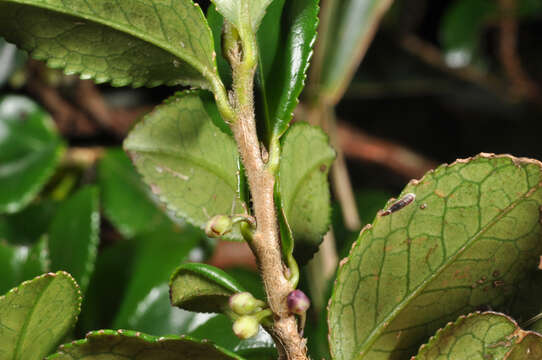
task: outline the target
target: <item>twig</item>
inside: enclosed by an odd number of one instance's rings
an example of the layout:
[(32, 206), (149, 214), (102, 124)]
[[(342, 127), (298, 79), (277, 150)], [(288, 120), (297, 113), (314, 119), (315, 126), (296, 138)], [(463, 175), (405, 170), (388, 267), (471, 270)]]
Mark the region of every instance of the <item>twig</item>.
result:
[(472, 66), (467, 66), (455, 68), (448, 66), (440, 50), (431, 44), (424, 41), (413, 35), (405, 35), (400, 41), (400, 45), (404, 50), (426, 63), (442, 71), (467, 82), (475, 84), (493, 93), (506, 101), (516, 101), (511, 96), (507, 86), (498, 78), (490, 74), (485, 73)]
[(419, 178), (429, 170), (435, 168), (437, 163), (427, 159), (420, 155), (404, 147), (389, 141), (370, 136), (364, 133), (360, 130), (352, 127), (344, 123), (338, 122), (337, 132), (340, 145), (346, 156), (356, 158), (363, 161), (375, 163), (391, 169), (407, 178)]
[(230, 49), (229, 57), (233, 72), (233, 105), (235, 109), (235, 117), (230, 125), (239, 149), (242, 158), (251, 192), (254, 211), (254, 215), (257, 221), (257, 228), (253, 235), (250, 245), (257, 259), (258, 265), (264, 284), (269, 305), (274, 315), (272, 334), (278, 345), (280, 359), (297, 360), (307, 360), (305, 341), (298, 332), (297, 322), (294, 316), (289, 313), (286, 301), (287, 295), (293, 290), (284, 271), (285, 267), (282, 261), (282, 254), (278, 232), (278, 226), (274, 200), (274, 175), (263, 160), (256, 129), (253, 95), (254, 87), (254, 77), (257, 61), (257, 52), (256, 41), (251, 30), (240, 32), (243, 46), (242, 53), (234, 47)]
[(501, 12), (499, 39), (499, 49), (500, 59), (506, 74), (512, 85), (512, 90), (516, 93), (518, 97), (527, 98), (540, 104), (542, 101), (541, 96), (542, 92), (539, 86), (529, 76), (522, 66), (517, 47), (517, 40), (518, 24), (515, 15), (517, 4), (516, 0), (499, 0)]

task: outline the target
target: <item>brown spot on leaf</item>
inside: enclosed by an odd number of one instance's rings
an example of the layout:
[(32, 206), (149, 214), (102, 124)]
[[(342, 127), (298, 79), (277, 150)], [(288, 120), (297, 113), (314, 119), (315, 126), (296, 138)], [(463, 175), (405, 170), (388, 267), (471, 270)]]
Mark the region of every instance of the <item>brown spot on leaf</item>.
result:
[(320, 171), (323, 173), (327, 170), (327, 166), (324, 164), (323, 163), (320, 167)]

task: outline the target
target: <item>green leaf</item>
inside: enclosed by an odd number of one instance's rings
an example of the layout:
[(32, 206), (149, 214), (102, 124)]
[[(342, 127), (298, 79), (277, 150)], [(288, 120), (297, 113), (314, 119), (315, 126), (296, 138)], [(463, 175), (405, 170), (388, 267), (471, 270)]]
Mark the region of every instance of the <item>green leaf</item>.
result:
[(94, 273), (92, 276), (86, 293), (78, 323), (78, 333), (86, 333), (92, 330), (112, 327), (113, 320), (121, 305), (131, 277), (137, 244), (133, 240), (127, 241), (119, 240), (110, 245), (102, 248), (97, 258)]
[(509, 317), (503, 314), (491, 312), (481, 313), (477, 312), (461, 317), (453, 323), (449, 323), (446, 327), (438, 331), (436, 335), (426, 344), (422, 346), (418, 354), (413, 360), (465, 359), (524, 360), (536, 360), (542, 358), (542, 336), (536, 333), (524, 331)]
[(98, 165), (98, 180), (104, 212), (107, 217), (124, 237), (130, 238), (142, 233), (150, 231), (161, 224), (170, 223), (165, 213), (158, 208), (158, 204), (154, 201), (148, 187), (143, 183), (128, 157), (121, 149), (109, 149)]
[(171, 226), (162, 226), (151, 233), (143, 234), (133, 239), (132, 246), (136, 246), (136, 252), (130, 272), (129, 280), (122, 303), (113, 324), (113, 328), (129, 328), (141, 331), (151, 332), (155, 335), (163, 335), (175, 330), (175, 319), (177, 310), (169, 305), (167, 299), (167, 282), (170, 275), (178, 265), (186, 259), (190, 251), (197, 245), (201, 238), (200, 232), (188, 227), (181, 229)]
[[(0, 213), (10, 213), (17, 212), (28, 204), (39, 192), (53, 173), (55, 168), (59, 162), (64, 150), (62, 142), (55, 130), (51, 117), (29, 99), (19, 96), (7, 96), (0, 100), (0, 163)], [(2, 14), (2, 4), (0, 0), (0, 14)], [(4, 24), (0, 20), (0, 28)]]
[(217, 59), (216, 57), (218, 71), (223, 82), (226, 87), (230, 88), (232, 83), (232, 71), (231, 67), (226, 59), (223, 54), (222, 47), (222, 30), (224, 19), (222, 15), (217, 11), (215, 6), (211, 3), (208, 8), (206, 16), (208, 24), (212, 31), (215, 49), (215, 53), (217, 54)]
[(14, 246), (3, 243), (0, 243), (0, 274), (3, 274), (0, 278), (0, 294), (4, 293), (18, 284), (24, 281), (29, 280), (49, 270), (49, 259), (47, 245), (47, 238), (44, 236), (41, 240), (37, 242), (32, 246), (28, 246), (22, 245)]
[(306, 0), (292, 1), (276, 0), (270, 5), (268, 13), (264, 19), (258, 36), (259, 54), (260, 59), (257, 78), (260, 87), (262, 107), (268, 134), (277, 139), (286, 131), (293, 116), (293, 111), (298, 102), (298, 98), (305, 84), (306, 73), (312, 53), (312, 48), (315, 41), (318, 21), (318, 0)]
[[(219, 130), (212, 122), (197, 94), (192, 91), (177, 94), (158, 107), (134, 128), (125, 141), (124, 146), (144, 180), (170, 209), (190, 223), (203, 229), (207, 221), (214, 215), (223, 214), (227, 215), (244, 213), (244, 208), (238, 196), (238, 180), (236, 174), (238, 167), (238, 153), (234, 140)], [(232, 232), (225, 236), (228, 240), (242, 240), (238, 226), (235, 226)]]
[(222, 270), (206, 264), (196, 263), (186, 263), (178, 267), (171, 277), (170, 282), (170, 288), (171, 304), (186, 310), (201, 312), (220, 312), (229, 313), (229, 297), (235, 293), (241, 292), (245, 291), (235, 280)]
[(265, 13), (267, 7), (273, 0), (212, 0), (216, 7), (216, 10), (221, 14), (241, 32), (242, 32), (244, 28), (249, 28), (255, 34)]
[(453, 67), (461, 67), (472, 63), (478, 54), (481, 33), (485, 26), (487, 21), (497, 14), (498, 10), (498, 4), (490, 0), (461, 0), (453, 3), (447, 11), (441, 24), (440, 35), (441, 43), (445, 53), (445, 57), (448, 64)]
[[(47, 232), (58, 205), (57, 203), (46, 199), (41, 199), (41, 201), (36, 201), (30, 204), (22, 210), (16, 213), (0, 215), (0, 239), (4, 239), (11, 244), (22, 244), (26, 245), (35, 243), (41, 236)], [(27, 225), (32, 223), (32, 227)]]
[(329, 146), (327, 135), (320, 129), (304, 123), (295, 123), (286, 134), (283, 140), (283, 147), (278, 175), (281, 204), (293, 234), (296, 248), (296, 259), (306, 260), (317, 248), (329, 226), (331, 213), (329, 187), (327, 176), (329, 169), (335, 157), (335, 151)]
[(142, 359), (165, 360), (229, 360), (233, 359), (242, 360), (242, 358), (226, 350), (214, 345), (185, 336), (155, 337), (138, 332), (125, 330), (100, 330), (88, 334), (85, 339), (62, 345), (57, 353), (47, 357), (47, 360), (75, 360), (79, 359), (92, 360), (131, 360)]
[(211, 341), (217, 345), (234, 352), (239, 355), (248, 360), (272, 360), (277, 359), (277, 352), (272, 339), (268, 333), (260, 327), (259, 333), (254, 337), (245, 340), (241, 340), (232, 332), (232, 321), (224, 315), (218, 314), (216, 315), (210, 315), (209, 319), (188, 334), (191, 336), (202, 340), (206, 339)]
[(392, 0), (347, 0), (345, 1), (332, 1), (337, 7), (329, 10), (333, 12), (328, 30), (329, 34), (324, 36), (328, 39), (326, 48), (323, 50), (325, 54), (321, 77), (321, 91), (328, 101), (337, 102), (343, 95), (355, 72), (367, 50), (376, 32), (381, 19), (392, 3)]
[(45, 274), (34, 279), (23, 283), (18, 287), (13, 289), (0, 298), (0, 358), (7, 360), (40, 360), (49, 354), (75, 323), (81, 306), (81, 294), (75, 281), (70, 275), (64, 272)]
[(161, 84), (176, 85), (180, 84), (209, 88), (209, 80), (216, 76), (216, 66), (211, 32), (199, 7), (190, 0), (181, 0), (170, 2), (151, 0), (143, 2), (135, 0), (124, 0), (120, 2), (75, 0), (68, 2), (60, 0), (0, 0), (0, 34), (9, 41), (30, 52), (31, 56), (39, 60), (47, 60), (48, 65), (54, 68), (62, 68), (68, 74), (80, 74), (83, 79), (94, 79), (97, 83), (111, 82), (113, 86), (156, 86)]
[(94, 263), (96, 259), (100, 228), (99, 199), (97, 188), (92, 186), (85, 186), (60, 205), (50, 227), (48, 243), (52, 270), (62, 270), (69, 271), (78, 282), (83, 292), (85, 292), (94, 269)]
[(516, 158), (506, 155), (481, 154), (473, 158), (458, 161), (451, 165), (444, 165), (428, 173), (420, 181), (412, 180), (400, 195), (412, 193), (417, 196), (412, 203), (387, 216), (378, 215), (372, 224), (365, 227), (347, 258), (342, 261), (329, 305), (330, 344), (334, 359), (360, 359), (364, 357), (375, 359), (406, 358), (414, 353), (417, 346), (447, 322), (481, 306), (488, 306), (494, 309), (505, 308), (512, 303), (521, 283), (530, 273), (529, 269), (536, 269), (542, 251), (540, 213), (542, 202), (542, 183), (541, 164), (534, 160)]

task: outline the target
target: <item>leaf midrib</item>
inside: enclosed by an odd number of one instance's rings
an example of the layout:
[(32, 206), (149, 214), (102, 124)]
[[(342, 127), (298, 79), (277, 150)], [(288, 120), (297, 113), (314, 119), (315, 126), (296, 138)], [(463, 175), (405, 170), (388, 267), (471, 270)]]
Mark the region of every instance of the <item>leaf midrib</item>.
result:
[(527, 199), (527, 193), (534, 192), (542, 187), (542, 183), (539, 183), (526, 191), (520, 198), (513, 202), (476, 234), (472, 238), (468, 243), (460, 248), (454, 255), (449, 258), (449, 261), (442, 266), (427, 279), (422, 282), (414, 292), (404, 300), (400, 302), (390, 314), (380, 321), (380, 323), (369, 335), (364, 343), (358, 347), (359, 351), (359, 355), (356, 359), (360, 360), (370, 351), (372, 346), (379, 338), (384, 328), (391, 324), (391, 321), (395, 318), (397, 314), (410, 304), (410, 302), (418, 296), (420, 292), (452, 264), (453, 264), (458, 257), (466, 251), (489, 229), (517, 206), (518, 204)]
[(20, 335), (17, 341), (14, 352), (14, 359), (17, 360), (19, 352), (21, 349), (23, 339), (25, 336), (24, 332), (25, 332), (31, 320), (35, 310), (36, 310), (37, 305), (47, 290), (56, 278), (57, 277), (53, 277), (50, 282), (49, 282), (38, 296), (31, 309), (23, 325), (19, 331)]
[(17, 5), (22, 5), (31, 6), (48, 10), (62, 14), (88, 20), (95, 23), (106, 26), (119, 32), (128, 34), (164, 50), (172, 54), (178, 58), (184, 61), (197, 70), (205, 79), (211, 83), (213, 82), (212, 75), (215, 71), (188, 54), (171, 47), (168, 42), (162, 45), (163, 41), (147, 35), (138, 31), (134, 31), (129, 28), (120, 25), (103, 18), (99, 18), (94, 15), (86, 14), (82, 14), (47, 4), (38, 4), (32, 1), (24, 0), (20, 0), (16, 1), (12, 0), (0, 0), (0, 2), (13, 3)]

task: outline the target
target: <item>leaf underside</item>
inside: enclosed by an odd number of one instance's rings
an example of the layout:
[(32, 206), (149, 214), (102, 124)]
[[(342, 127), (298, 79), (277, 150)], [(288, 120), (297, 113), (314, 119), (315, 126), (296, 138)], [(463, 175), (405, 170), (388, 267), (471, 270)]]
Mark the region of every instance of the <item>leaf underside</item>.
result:
[(503, 314), (491, 312), (474, 313), (461, 317), (453, 323), (449, 323), (446, 327), (438, 331), (436, 335), (426, 344), (422, 346), (418, 354), (413, 360), (441, 360), (456, 359), (483, 360), (487, 359), (496, 360), (537, 360), (542, 358), (542, 336), (534, 332), (528, 332), (520, 329), (512, 319)]
[(97, 83), (111, 82), (113, 86), (156, 86), (162, 84), (174, 85), (181, 84), (208, 88), (207, 75), (217, 72), (211, 34), (200, 8), (190, 0), (163, 1), (149, 0), (144, 2), (136, 0), (125, 0), (114, 2), (107, 0), (96, 0), (89, 2), (82, 0), (74, 0), (67, 2), (60, 0), (0, 0), (0, 35), (27, 51), (36, 59), (46, 60), (49, 66), (62, 69), (69, 74), (80, 74), (83, 79), (94, 79)]
[(253, 33), (256, 33), (259, 25), (265, 13), (267, 7), (273, 0), (213, 0), (217, 10), (221, 14), (231, 23), (235, 25), (241, 32), (241, 28), (247, 27), (251, 29)]
[(222, 270), (209, 265), (197, 263), (188, 263), (180, 266), (171, 277), (170, 284), (170, 296), (172, 305), (177, 306), (186, 310), (201, 312), (222, 312), (229, 313), (229, 308), (228, 303), (229, 297), (235, 293), (242, 292), (245, 290), (235, 280)]
[(413, 193), (417, 196), (411, 204), (387, 216), (378, 215), (373, 223), (365, 228), (339, 270), (329, 308), (330, 345), (334, 359), (402, 359), (413, 354), (421, 343), (446, 323), (481, 306), (489, 306), (494, 309), (505, 307), (512, 302), (519, 285), (538, 264), (538, 256), (542, 252), (540, 214), (542, 202), (542, 176), (539, 162), (505, 155), (481, 154), (473, 158), (442, 166), (426, 175), (419, 181), (411, 181), (401, 194)]
[(80, 359), (89, 360), (214, 360), (243, 360), (234, 354), (210, 343), (182, 336), (155, 337), (134, 331), (122, 330), (101, 330), (89, 333), (84, 339), (60, 346), (58, 352), (48, 357), (47, 360), (76, 360)]
[[(212, 122), (197, 92), (186, 92), (175, 95), (144, 118), (131, 132), (124, 143), (124, 147), (131, 157), (136, 167), (156, 195), (177, 215), (194, 225), (203, 229), (207, 221), (213, 216), (219, 214), (235, 214), (244, 213), (244, 208), (238, 196), (238, 179), (236, 175), (238, 162), (238, 152), (233, 139), (219, 130)], [(224, 237), (230, 240), (243, 240), (236, 225), (232, 232)]]
[(76, 322), (80, 309), (82, 299), (79, 288), (72, 277), (64, 272), (46, 274), (22, 283), (19, 287), (13, 289), (4, 296), (0, 297), (0, 358), (18, 360), (40, 360), (49, 354)]
[(327, 135), (320, 129), (304, 123), (295, 123), (284, 136), (279, 173), (279, 187), (281, 204), (295, 241), (295, 256), (302, 261), (310, 258), (320, 243), (329, 226), (331, 213), (329, 186), (327, 176), (330, 167), (335, 157), (335, 151), (329, 146)]

